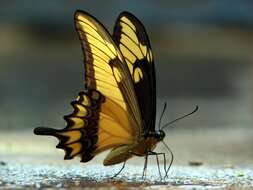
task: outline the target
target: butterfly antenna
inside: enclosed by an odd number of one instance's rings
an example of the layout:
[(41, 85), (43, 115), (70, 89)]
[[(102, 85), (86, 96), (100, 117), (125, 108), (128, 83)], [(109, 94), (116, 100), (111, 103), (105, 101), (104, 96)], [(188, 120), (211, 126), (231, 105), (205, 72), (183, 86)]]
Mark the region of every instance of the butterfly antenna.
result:
[(164, 125), (162, 128), (163, 129), (168, 126), (179, 120), (180, 120), (193, 114), (196, 112), (197, 112), (198, 108), (199, 109), (198, 105), (196, 105), (195, 109), (191, 112), (176, 119)]
[(171, 167), (174, 160), (174, 156), (172, 151), (167, 144), (163, 141), (162, 142), (171, 155), (171, 160), (169, 165), (165, 172), (165, 175), (164, 180), (167, 176), (168, 178), (168, 173)]
[(164, 106), (159, 120), (159, 126), (158, 124), (159, 127), (159, 131), (161, 128), (161, 121), (165, 112), (167, 105), (166, 101), (164, 104)]

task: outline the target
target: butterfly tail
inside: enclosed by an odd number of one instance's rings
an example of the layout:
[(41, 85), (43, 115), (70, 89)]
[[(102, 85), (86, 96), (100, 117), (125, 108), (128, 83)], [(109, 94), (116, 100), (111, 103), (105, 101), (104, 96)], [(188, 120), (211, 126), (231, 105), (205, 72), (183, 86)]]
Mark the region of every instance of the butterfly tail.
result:
[(37, 135), (52, 136), (57, 136), (57, 134), (59, 131), (59, 130), (51, 128), (45, 127), (38, 127), (36, 128), (35, 128), (33, 132), (35, 132), (33, 133)]

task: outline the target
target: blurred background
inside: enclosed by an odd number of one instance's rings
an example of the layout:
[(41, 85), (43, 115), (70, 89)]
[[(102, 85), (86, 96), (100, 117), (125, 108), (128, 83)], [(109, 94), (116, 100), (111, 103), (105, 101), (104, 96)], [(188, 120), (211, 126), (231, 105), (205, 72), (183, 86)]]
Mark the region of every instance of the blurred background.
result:
[[(10, 160), (24, 162), (28, 159), (27, 155), (45, 155), (56, 156), (55, 161), (62, 160), (63, 153), (54, 148), (57, 141), (51, 138), (43, 137), (35, 137), (32, 132), (33, 128), (42, 125), (63, 128), (65, 124), (62, 116), (73, 112), (70, 103), (83, 88), (84, 72), (83, 59), (80, 45), (77, 34), (74, 28), (73, 15), (76, 9), (82, 9), (92, 14), (102, 22), (111, 32), (117, 17), (122, 10), (130, 11), (142, 21), (148, 31), (155, 59), (157, 91), (157, 118), (159, 118), (164, 101), (169, 102), (163, 123), (168, 122), (194, 109), (195, 105), (199, 105), (199, 111), (193, 115), (174, 124), (172, 128), (166, 129), (167, 136), (166, 141), (175, 154), (175, 163), (180, 164), (186, 164), (190, 161), (199, 161), (205, 164), (253, 164), (253, 131), (252, 127), (253, 73), (253, 2), (249, 0), (184, 0), (179, 1), (151, 0), (134, 1), (112, 0), (103, 1), (95, 0), (91, 1), (83, 0), (66, 1), (60, 0), (51, 1), (47, 0), (41, 1), (28, 0), (24, 1), (6, 1), (2, 0), (0, 6), (0, 159), (6, 161)], [(160, 146), (161, 151), (165, 150)]]

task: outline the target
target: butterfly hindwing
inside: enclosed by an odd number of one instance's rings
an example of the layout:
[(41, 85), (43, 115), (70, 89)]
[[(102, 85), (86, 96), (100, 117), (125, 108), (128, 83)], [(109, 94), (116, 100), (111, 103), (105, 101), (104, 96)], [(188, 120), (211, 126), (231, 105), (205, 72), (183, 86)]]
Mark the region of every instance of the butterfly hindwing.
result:
[(71, 114), (64, 116), (67, 126), (63, 129), (55, 129), (43, 127), (39, 127), (34, 130), (34, 133), (38, 135), (48, 135), (57, 137), (60, 141), (56, 147), (65, 151), (65, 159), (71, 159), (77, 156), (81, 157), (81, 162), (87, 162), (93, 158), (97, 154), (106, 150), (124, 145), (125, 146), (133, 144), (136, 140), (138, 133), (129, 123), (128, 116), (124, 109), (111, 99), (104, 96), (98, 91), (89, 89), (87, 92), (80, 92), (76, 100), (72, 101), (71, 104), (74, 110)]
[(132, 78), (134, 85), (135, 91), (141, 111), (141, 115), (144, 121), (144, 126), (143, 124), (144, 131), (155, 131), (156, 103), (156, 91), (155, 70), (154, 66), (153, 57), (148, 36), (144, 27), (140, 21), (132, 14), (127, 12), (122, 12), (119, 16), (116, 22), (114, 29), (113, 37), (115, 42), (119, 48), (123, 55), (126, 62)]
[(37, 128), (34, 130), (35, 134), (42, 135), (51, 135), (56, 137), (60, 140), (56, 147), (65, 150), (65, 159), (71, 159), (76, 156), (80, 156), (82, 162), (86, 162), (92, 159), (94, 155), (94, 150), (96, 149), (98, 138), (98, 129), (99, 117), (98, 113), (99, 113), (101, 109), (101, 105), (105, 100), (103, 95), (97, 91), (93, 90), (88, 90), (88, 92), (80, 92), (76, 100), (72, 101), (71, 104), (74, 109), (73, 113), (72, 113), (63, 117), (68, 125), (63, 129), (57, 130), (59, 129), (54, 129), (42, 127)]

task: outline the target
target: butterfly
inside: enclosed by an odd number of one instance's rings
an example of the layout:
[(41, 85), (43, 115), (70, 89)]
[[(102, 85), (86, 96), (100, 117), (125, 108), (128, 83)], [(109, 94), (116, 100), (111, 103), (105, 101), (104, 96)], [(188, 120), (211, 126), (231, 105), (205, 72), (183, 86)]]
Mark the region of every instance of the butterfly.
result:
[[(124, 163), (122, 168), (117, 174), (121, 172), (124, 167), (127, 160), (134, 156), (145, 156), (145, 161), (143, 175), (146, 173), (148, 155), (155, 155), (158, 162), (158, 155), (162, 154), (165, 162), (165, 153), (156, 153), (154, 150), (158, 142), (163, 142), (165, 135), (164, 131), (160, 129), (160, 123), (158, 131), (155, 129), (156, 113), (156, 82), (154, 60), (148, 36), (143, 24), (132, 14), (128, 12), (122, 12), (117, 18), (112, 37), (103, 25), (96, 18), (83, 11), (77, 10), (74, 17), (75, 27), (80, 39), (84, 60), (85, 71), (84, 75), (85, 79), (85, 91), (80, 92), (76, 99), (70, 103), (75, 111), (69, 115), (64, 116), (67, 126), (63, 129), (55, 129), (44, 127), (35, 128), (34, 133), (37, 135), (48, 135), (57, 137), (60, 141), (56, 147), (65, 150), (65, 159), (71, 159), (75, 157), (80, 157), (82, 162), (88, 162), (95, 156), (103, 151), (110, 150), (103, 162), (105, 166)], [(168, 170), (165, 164), (164, 169), (167, 175)], [(171, 152), (165, 143), (164, 143), (168, 150)], [(173, 159), (171, 159), (170, 167)]]

